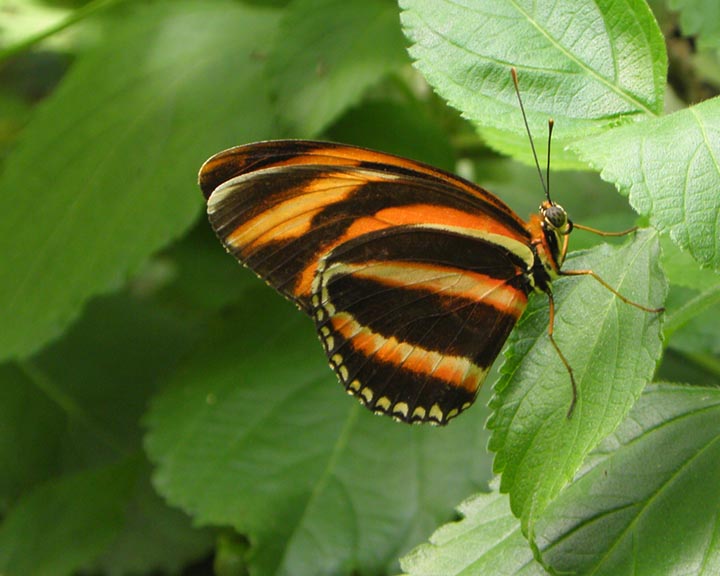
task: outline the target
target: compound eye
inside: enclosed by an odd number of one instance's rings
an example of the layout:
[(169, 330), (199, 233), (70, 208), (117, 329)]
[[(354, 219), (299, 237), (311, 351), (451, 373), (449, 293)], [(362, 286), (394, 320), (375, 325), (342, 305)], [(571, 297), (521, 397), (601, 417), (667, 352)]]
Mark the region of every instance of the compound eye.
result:
[(560, 205), (553, 205), (544, 210), (544, 218), (553, 228), (562, 230), (568, 223), (567, 212)]

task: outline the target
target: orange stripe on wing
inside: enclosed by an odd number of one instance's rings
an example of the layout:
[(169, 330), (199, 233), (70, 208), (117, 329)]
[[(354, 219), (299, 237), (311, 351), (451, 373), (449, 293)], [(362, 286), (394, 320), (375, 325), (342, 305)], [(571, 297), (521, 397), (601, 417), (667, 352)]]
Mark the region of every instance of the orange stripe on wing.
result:
[(295, 156), (283, 158), (275, 164), (279, 166), (298, 165), (344, 166), (360, 166), (361, 160), (351, 154), (342, 155), (331, 153), (325, 154), (324, 150), (321, 149), (311, 154), (299, 154)]
[(499, 235), (508, 236), (522, 243), (527, 243), (528, 239), (509, 227), (503, 226), (501, 222), (492, 216), (480, 213), (471, 213), (449, 207), (430, 204), (418, 204), (399, 207), (392, 207), (381, 210), (374, 214), (376, 218), (393, 225), (423, 224), (427, 225), (431, 224), (478, 230), (485, 232)]
[(486, 371), (480, 370), (473, 362), (468, 362), (466, 366), (463, 366), (454, 361), (454, 357), (444, 357), (433, 370), (433, 376), (440, 379), (451, 382), (461, 382), (460, 387), (474, 393), (481, 385), (487, 373)]
[[(349, 176), (345, 173), (326, 173), (306, 184), (292, 191), (292, 195), (283, 201), (271, 205), (261, 213), (238, 226), (228, 235), (225, 241), (227, 245), (243, 254), (270, 242), (300, 237), (311, 229), (313, 218), (320, 212), (329, 206), (345, 201), (359, 188), (366, 184), (369, 180)], [(211, 203), (222, 203), (222, 189), (218, 189), (211, 198)]]
[(347, 241), (365, 234), (387, 228), (394, 225), (391, 223), (379, 220), (372, 216), (367, 216), (356, 220), (351, 224), (344, 234), (325, 246), (324, 247), (322, 253), (317, 254), (317, 257), (308, 263), (300, 275), (295, 291), (297, 296), (303, 298), (309, 298), (312, 292), (312, 286), (313, 282), (320, 258), (326, 254), (330, 253), (334, 248)]
[(527, 243), (528, 239), (510, 228), (505, 226), (494, 217), (480, 213), (475, 214), (447, 207), (430, 204), (415, 204), (381, 209), (373, 215), (358, 219), (345, 233), (341, 241), (347, 241), (366, 233), (382, 229), (390, 226), (407, 225), (433, 225), (482, 231), (486, 233), (509, 237), (523, 244)]
[[(361, 264), (344, 264), (339, 267), (335, 267), (339, 274), (351, 274), (356, 277), (371, 280), (385, 286), (427, 291), (444, 295), (460, 297), (489, 305), (501, 312), (519, 318), (525, 309), (527, 296), (522, 290), (507, 284), (506, 280), (498, 279), (479, 273), (438, 265), (413, 262), (383, 261), (374, 261)], [(518, 276), (522, 273), (518, 268)]]
[(348, 341), (354, 350), (373, 360), (395, 365), (400, 369), (440, 379), (455, 387), (463, 388), (474, 394), (488, 372), (476, 365), (468, 358), (457, 356), (444, 355), (435, 351), (431, 351), (399, 341), (394, 337), (386, 338), (361, 325), (348, 313), (340, 312), (330, 318), (330, 324), (335, 332)]

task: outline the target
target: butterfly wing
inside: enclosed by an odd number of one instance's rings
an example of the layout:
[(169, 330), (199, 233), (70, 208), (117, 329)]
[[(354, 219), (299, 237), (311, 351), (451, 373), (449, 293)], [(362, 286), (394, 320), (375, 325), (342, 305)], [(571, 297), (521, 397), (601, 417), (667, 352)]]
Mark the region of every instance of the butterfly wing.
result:
[(422, 175), (457, 188), (503, 212), (522, 226), (522, 221), (517, 218), (513, 211), (498, 198), (474, 184), (453, 174), (423, 163), (386, 153), (355, 146), (326, 142), (306, 140), (272, 140), (234, 147), (218, 153), (205, 162), (200, 171), (199, 183), (206, 200), (217, 187), (235, 177), (269, 168), (308, 165), (329, 167), (340, 166), (370, 169), (374, 169), (401, 174)]
[(211, 224), (228, 251), (302, 309), (311, 313), (312, 284), (321, 259), (336, 247), (366, 234), (398, 226), (426, 224), (492, 232), (520, 244), (528, 244), (530, 240), (524, 224), (504, 203), (486, 191), (458, 177), (421, 163), (357, 147), (310, 141), (270, 141), (242, 146), (222, 152), (208, 160), (200, 171), (199, 182), (208, 202), (208, 213)]
[(493, 362), (527, 303), (528, 287), (525, 274), (529, 249), (493, 233), (425, 225), (405, 225), (371, 232), (340, 245), (323, 258), (313, 286), (313, 312), (318, 331), (331, 365), (348, 392), (355, 395), (369, 408), (407, 422), (428, 422), (444, 424), (472, 403)]

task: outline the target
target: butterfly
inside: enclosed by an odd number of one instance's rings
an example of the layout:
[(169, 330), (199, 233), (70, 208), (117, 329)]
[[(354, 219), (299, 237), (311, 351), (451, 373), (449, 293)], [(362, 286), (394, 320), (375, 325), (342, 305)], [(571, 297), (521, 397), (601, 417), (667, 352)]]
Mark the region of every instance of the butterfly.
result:
[(228, 149), (208, 159), (200, 170), (199, 183), (205, 197), (210, 224), (229, 253), (313, 318), (329, 362), (345, 389), (371, 410), (405, 422), (444, 424), (470, 406), (533, 291), (547, 294), (550, 304), (549, 338), (568, 371), (573, 389), (572, 412), (577, 394), (573, 371), (553, 338), (554, 303), (550, 283), (561, 275), (592, 275), (622, 299), (645, 310), (658, 312), (628, 301), (589, 270), (562, 271), (568, 237), (574, 227), (600, 232), (573, 224), (564, 209), (547, 195), (539, 210), (525, 222), (495, 195), (453, 174), (413, 160), (350, 145), (306, 140), (278, 140), (253, 143)]

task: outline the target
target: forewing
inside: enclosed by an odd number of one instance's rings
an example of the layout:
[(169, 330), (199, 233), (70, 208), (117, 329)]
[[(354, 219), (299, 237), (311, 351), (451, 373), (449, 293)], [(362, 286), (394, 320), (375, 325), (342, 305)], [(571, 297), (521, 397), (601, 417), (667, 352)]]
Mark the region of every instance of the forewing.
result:
[(279, 291), (309, 313), (312, 282), (321, 259), (336, 247), (369, 233), (398, 226), (421, 224), (482, 230), (526, 244), (530, 238), (522, 221), (501, 201), (482, 189), (457, 177), (426, 165), (390, 155), (354, 147), (307, 141), (273, 141), (241, 146), (221, 153), (207, 161), (200, 173), (200, 184), (208, 199), (208, 213), (211, 224), (228, 251)]
[(365, 148), (329, 142), (306, 140), (271, 140), (234, 147), (218, 153), (206, 161), (200, 170), (199, 184), (207, 200), (217, 187), (235, 177), (268, 168), (304, 165), (323, 166), (340, 166), (382, 170), (398, 174), (421, 175), (459, 189), (481, 201), (492, 205), (512, 218), (518, 220), (512, 210), (497, 197), (472, 183), (453, 174), (424, 163), (394, 155)]
[(510, 332), (526, 306), (529, 287), (525, 275), (533, 258), (528, 247), (504, 236), (486, 232), (421, 225), (395, 227), (369, 233), (338, 246), (322, 260), (313, 288), (313, 313), (318, 331), (331, 365), (348, 392), (355, 395), (371, 410), (408, 422), (428, 422), (443, 424), (470, 405)]

